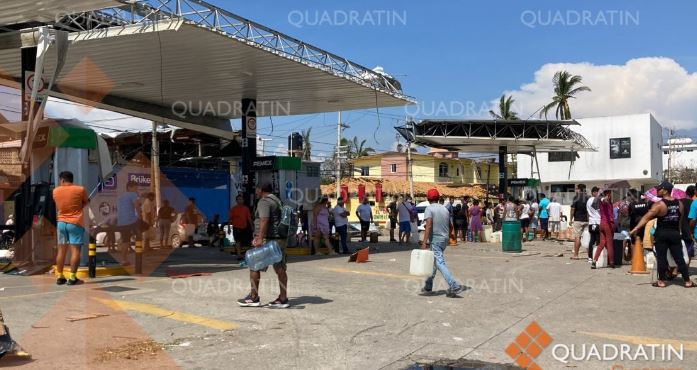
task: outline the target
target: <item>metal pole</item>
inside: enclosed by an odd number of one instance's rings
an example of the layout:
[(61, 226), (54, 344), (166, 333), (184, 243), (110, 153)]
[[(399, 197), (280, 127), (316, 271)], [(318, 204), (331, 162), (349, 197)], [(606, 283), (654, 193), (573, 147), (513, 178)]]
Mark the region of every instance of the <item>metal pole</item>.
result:
[(407, 164), (408, 174), (409, 186), (410, 196), (413, 200), (414, 198), (413, 174), (412, 168), (411, 147), (411, 142), (407, 140)]
[(157, 128), (158, 124), (154, 121), (152, 123), (152, 134), (151, 165), (153, 173), (152, 176), (152, 180), (153, 191), (155, 195), (156, 209), (157, 211), (161, 206), (160, 176), (159, 157), (159, 142), (157, 134)]
[(499, 199), (505, 199), (507, 191), (507, 146), (499, 146)]
[(337, 201), (340, 196), (341, 190), (340, 188), (341, 184), (341, 157), (340, 159), (341, 154), (340, 150), (341, 142), (342, 120), (342, 115), (341, 111), (338, 112), (337, 133), (337, 137), (336, 160), (336, 195)]
[(257, 158), (256, 147), (256, 128), (257, 124), (256, 117), (256, 99), (246, 98), (242, 100), (242, 116), (241, 120), (242, 126), (242, 139), (243, 153), (242, 157), (243, 189), (244, 199), (250, 207), (254, 207), (255, 181), (255, 174), (252, 168), (252, 162)]

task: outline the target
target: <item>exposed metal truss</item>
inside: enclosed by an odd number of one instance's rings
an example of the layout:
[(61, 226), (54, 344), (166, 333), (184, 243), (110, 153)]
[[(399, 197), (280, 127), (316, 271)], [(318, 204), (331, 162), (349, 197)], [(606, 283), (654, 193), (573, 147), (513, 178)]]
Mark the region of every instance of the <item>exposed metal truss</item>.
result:
[(164, 20), (182, 19), (186, 22), (232, 38), (247, 44), (304, 64), (315, 67), (409, 101), (414, 100), (402, 93), (401, 84), (392, 77), (372, 70), (334, 54), (205, 2), (200, 0), (116, 0), (123, 3), (123, 6), (65, 15), (54, 23), (54, 27), (74, 32), (85, 31), (132, 24), (152, 25), (156, 22)]
[(409, 122), (404, 126), (395, 128), (408, 141), (421, 145), (451, 149), (458, 149), (475, 148), (479, 150), (489, 148), (493, 151), (500, 145), (520, 147), (520, 152), (525, 153), (532, 149), (540, 151), (595, 151), (594, 146), (584, 137), (580, 134), (571, 130), (570, 126), (579, 125), (577, 121), (519, 120), (425, 120), (418, 123)]

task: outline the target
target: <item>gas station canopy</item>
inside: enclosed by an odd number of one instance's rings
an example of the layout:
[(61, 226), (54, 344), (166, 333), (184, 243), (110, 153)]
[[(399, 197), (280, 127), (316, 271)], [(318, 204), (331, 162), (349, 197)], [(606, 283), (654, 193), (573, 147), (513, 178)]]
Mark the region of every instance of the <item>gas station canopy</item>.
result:
[[(405, 105), (414, 101), (403, 93), (399, 82), (388, 75), (374, 71), (316, 47), (199, 0), (115, 0), (87, 1), (63, 0), (43, 1), (45, 10), (37, 15), (35, 3), (12, 0), (0, 2), (0, 76), (19, 82), (21, 78), (21, 62), (20, 47), (32, 46), (37, 25), (49, 25), (52, 33), (68, 32), (69, 46), (64, 66), (50, 95), (109, 110), (212, 134), (230, 131), (229, 119), (242, 117), (239, 101), (246, 98), (256, 100), (256, 115), (261, 116), (291, 115)], [(56, 63), (56, 53), (48, 52), (44, 64), (45, 71), (52, 71)], [(26, 22), (32, 27), (24, 28), (9, 24), (18, 21)], [(57, 15), (55, 19), (47, 19), (44, 13)], [(72, 10), (80, 8), (82, 12), (67, 14)]]
[(419, 145), (465, 152), (498, 152), (501, 146), (507, 147), (508, 153), (530, 154), (534, 152), (591, 151), (597, 150), (581, 135), (573, 131), (571, 127), (580, 123), (572, 120), (424, 120), (417, 123), (411, 122), (396, 129), (404, 138)]

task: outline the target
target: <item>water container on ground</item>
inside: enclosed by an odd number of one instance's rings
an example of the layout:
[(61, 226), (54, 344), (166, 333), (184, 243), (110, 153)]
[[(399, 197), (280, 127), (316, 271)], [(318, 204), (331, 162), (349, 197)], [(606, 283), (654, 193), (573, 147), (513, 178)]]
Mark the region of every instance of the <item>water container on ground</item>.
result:
[(417, 276), (429, 276), (433, 273), (434, 259), (434, 255), (431, 250), (423, 249), (414, 249), (411, 254), (410, 267), (410, 274)]
[(487, 242), (491, 242), (492, 240), (493, 227), (490, 225), (484, 225), (483, 228), (483, 235), (484, 239), (483, 241)]
[[(607, 250), (605, 247), (601, 252), (596, 263), (596, 267), (599, 268), (604, 268), (608, 266), (608, 261)], [(599, 246), (594, 246), (593, 251), (593, 256), (595, 256), (596, 251), (598, 247)]]
[(263, 245), (262, 247), (249, 249), (245, 254), (245, 259), (251, 271), (258, 271), (262, 270), (268, 266), (280, 262), (283, 258), (283, 253), (280, 247), (276, 241), (272, 240)]
[(522, 252), (521, 225), (520, 221), (504, 221), (502, 227), (502, 250), (505, 252)]

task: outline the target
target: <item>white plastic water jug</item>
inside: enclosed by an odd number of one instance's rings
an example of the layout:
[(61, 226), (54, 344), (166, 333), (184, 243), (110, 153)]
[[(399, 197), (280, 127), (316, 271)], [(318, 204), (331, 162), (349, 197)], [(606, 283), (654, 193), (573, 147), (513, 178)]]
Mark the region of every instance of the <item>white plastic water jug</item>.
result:
[(414, 249), (411, 254), (410, 269), (410, 274), (417, 276), (429, 276), (432, 274), (434, 265), (434, 255), (432, 251), (427, 249)]
[(483, 228), (483, 232), (484, 242), (491, 242), (492, 238), (493, 228), (491, 225), (484, 225)]
[(588, 229), (589, 228), (584, 228), (584, 230), (581, 237), (581, 244), (586, 250), (589, 248), (590, 240), (590, 233)]
[[(596, 267), (599, 268), (604, 268), (608, 266), (607, 248), (604, 248), (601, 252), (596, 263)], [(599, 247), (594, 245), (593, 250), (593, 256), (595, 256), (596, 250)]]

